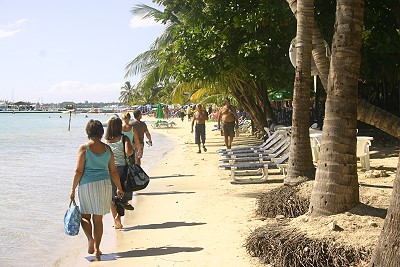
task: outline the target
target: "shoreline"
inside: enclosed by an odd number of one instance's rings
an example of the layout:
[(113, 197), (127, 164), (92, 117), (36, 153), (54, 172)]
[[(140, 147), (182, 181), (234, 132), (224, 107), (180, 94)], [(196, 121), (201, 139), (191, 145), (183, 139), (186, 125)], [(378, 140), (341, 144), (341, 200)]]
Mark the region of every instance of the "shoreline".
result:
[[(152, 117), (143, 119), (148, 123), (150, 133), (157, 132), (165, 135), (173, 141), (174, 146), (161, 160), (145, 170), (152, 179), (147, 189), (136, 192), (132, 205), (136, 207), (133, 212), (127, 212), (123, 221), (124, 228), (120, 230), (113, 230), (111, 215), (104, 217), (104, 233), (101, 247), (103, 252), (102, 261), (91, 263), (93, 256), (86, 253), (86, 241), (82, 243), (83, 251), (76, 250), (54, 262), (53, 266), (87, 266), (93, 264), (99, 266), (185, 266), (263, 266), (258, 259), (250, 257), (243, 246), (250, 231), (263, 224), (254, 215), (257, 194), (280, 185), (281, 175), (270, 174), (269, 178), (270, 182), (266, 184), (242, 185), (231, 185), (228, 171), (218, 170), (219, 156), (215, 151), (223, 147), (223, 140), (218, 131), (210, 131), (216, 122), (207, 122), (206, 135), (207, 135), (206, 146), (209, 152), (197, 154), (197, 145), (193, 143), (194, 136), (190, 132), (191, 122), (174, 119), (177, 125), (172, 128), (153, 129), (151, 125)], [(245, 144), (247, 136), (236, 138), (238, 143)]]

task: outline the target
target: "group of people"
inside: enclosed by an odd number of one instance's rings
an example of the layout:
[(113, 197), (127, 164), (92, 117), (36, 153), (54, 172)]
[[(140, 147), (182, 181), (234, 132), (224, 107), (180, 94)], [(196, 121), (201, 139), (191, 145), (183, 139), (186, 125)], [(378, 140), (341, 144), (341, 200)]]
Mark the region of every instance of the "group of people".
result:
[[(218, 129), (221, 129), (221, 135), (225, 136), (224, 137), (225, 145), (229, 150), (232, 146), (233, 141), (235, 134), (235, 130), (239, 124), (239, 120), (236, 109), (235, 107), (231, 105), (230, 99), (226, 98), (224, 105), (218, 112)], [(193, 128), (195, 125), (195, 142), (198, 146), (198, 152), (196, 153), (201, 153), (201, 144), (205, 153), (207, 150), (205, 146), (205, 121), (208, 120), (208, 114), (201, 104), (197, 104), (197, 109), (194, 113), (193, 116), (191, 128), (191, 132), (193, 133)]]
[[(123, 174), (127, 161), (140, 165), (144, 147), (144, 135), (146, 135), (149, 145), (152, 145), (152, 140), (146, 124), (141, 121), (142, 115), (140, 110), (134, 110), (135, 119), (132, 123), (130, 113), (125, 113), (120, 117), (113, 117), (108, 120), (104, 143), (102, 139), (105, 132), (102, 123), (97, 120), (90, 120), (86, 127), (86, 133), (89, 141), (79, 147), (77, 165), (73, 180), (70, 198), (75, 200), (75, 193), (77, 188), (82, 218), (81, 225), (88, 241), (88, 253), (93, 254), (99, 258), (101, 254), (100, 245), (103, 233), (103, 216), (111, 211), (113, 216), (115, 230), (123, 227), (116, 205), (117, 199), (122, 202), (126, 211), (135, 209), (129, 202), (132, 198), (132, 192), (124, 192), (122, 187), (125, 178)], [(225, 144), (227, 148), (231, 148), (233, 139), (235, 135), (235, 127), (238, 123), (235, 107), (231, 106), (229, 99), (225, 99), (225, 104), (218, 112), (218, 126), (222, 131), (225, 138)], [(205, 123), (208, 118), (207, 111), (198, 103), (197, 109), (192, 115), (191, 133), (195, 132), (195, 142), (198, 146), (198, 153), (201, 153), (201, 147), (206, 153), (205, 140)]]
[(101, 252), (100, 247), (103, 231), (103, 216), (111, 211), (113, 215), (115, 229), (122, 229), (121, 217), (117, 211), (116, 204), (116, 200), (121, 200), (126, 210), (133, 210), (134, 208), (128, 201), (132, 200), (132, 192), (124, 192), (122, 186), (124, 179), (123, 173), (127, 160), (131, 162), (140, 165), (144, 147), (144, 135), (146, 135), (149, 145), (152, 145), (152, 140), (146, 124), (141, 121), (142, 115), (140, 110), (135, 110), (134, 114), (135, 120), (131, 123), (131, 118), (129, 113), (122, 114), (122, 120), (118, 117), (113, 117), (109, 119), (105, 136), (105, 142), (102, 141), (104, 130), (102, 123), (97, 120), (90, 120), (86, 127), (86, 133), (89, 140), (86, 144), (82, 144), (78, 150), (78, 154), (77, 165), (74, 176), (70, 196), (71, 199), (75, 199), (75, 193), (77, 188), (81, 214), (81, 225), (88, 241), (88, 253), (100, 258)]

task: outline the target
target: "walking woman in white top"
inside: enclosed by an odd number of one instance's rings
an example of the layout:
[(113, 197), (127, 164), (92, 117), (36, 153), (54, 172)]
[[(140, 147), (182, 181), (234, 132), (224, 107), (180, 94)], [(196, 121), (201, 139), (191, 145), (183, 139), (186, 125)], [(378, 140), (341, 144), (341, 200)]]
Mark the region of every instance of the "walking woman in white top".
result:
[[(116, 117), (113, 117), (108, 121), (106, 134), (105, 138), (113, 153), (114, 153), (114, 157), (115, 165), (118, 171), (122, 185), (126, 179), (123, 175), (126, 163), (125, 158), (125, 153), (127, 157), (133, 155), (133, 147), (129, 138), (127, 137), (123, 138), (122, 129), (122, 120)], [(111, 211), (113, 215), (114, 221), (114, 225), (115, 229), (121, 229), (123, 226), (121, 222), (121, 217), (118, 213), (115, 205), (116, 195), (116, 187), (113, 183), (113, 189)], [(132, 199), (132, 192), (126, 192), (122, 200), (123, 203), (126, 203), (124, 208), (129, 210), (133, 210), (133, 207), (127, 202)]]

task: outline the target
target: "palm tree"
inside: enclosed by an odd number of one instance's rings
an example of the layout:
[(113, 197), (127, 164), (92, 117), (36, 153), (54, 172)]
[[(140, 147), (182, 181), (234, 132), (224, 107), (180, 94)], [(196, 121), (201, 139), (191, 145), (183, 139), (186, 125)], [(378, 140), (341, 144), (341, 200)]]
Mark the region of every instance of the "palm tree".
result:
[(381, 233), (371, 261), (370, 266), (374, 267), (375, 266), (383, 267), (400, 266), (400, 247), (399, 243), (400, 237), (399, 238), (400, 220), (400, 205), (399, 201), (400, 187), (400, 156), (398, 163), (396, 177), (394, 182), (392, 196), (390, 205), (388, 209), (383, 228)]
[(359, 70), (361, 61), (360, 51), (364, 9), (363, 0), (337, 0), (336, 19), (332, 48), (332, 59), (330, 67), (323, 134), (319, 160), (317, 166), (316, 178), (310, 202), (310, 212), (312, 216), (336, 214), (350, 209), (359, 203), (359, 190), (357, 173), (356, 140), (357, 111)]
[[(137, 87), (142, 93), (149, 92), (154, 96), (154, 90), (158, 88), (162, 88), (169, 84), (172, 76), (171, 71), (175, 59), (165, 58), (164, 54), (166, 49), (172, 40), (172, 33), (174, 29), (174, 24), (172, 23), (167, 25), (166, 29), (164, 31), (153, 43), (150, 47), (149, 50), (142, 53), (128, 63), (126, 69), (125, 77), (132, 76), (139, 74), (142, 74), (142, 78), (138, 84)], [(151, 18), (155, 19), (162, 16), (162, 12), (152, 7), (142, 4), (141, 4), (134, 7), (131, 11), (134, 15), (138, 15), (144, 18)], [(163, 61), (159, 59), (163, 57)]]
[(134, 89), (131, 85), (129, 81), (126, 81), (124, 85), (124, 86), (121, 87), (120, 97), (119, 98), (120, 102), (124, 103), (124, 104), (129, 106), (131, 104), (133, 95), (134, 95)]
[(313, 20), (309, 20), (314, 16), (313, 6), (313, 0), (299, 0), (297, 4), (297, 37), (296, 35), (297, 49), (293, 102), (292, 132), (291, 137), (290, 155), (288, 165), (288, 173), (285, 179), (285, 184), (295, 184), (302, 181), (297, 177), (303, 177), (314, 178), (315, 169), (312, 160), (311, 148), (309, 134), (309, 108), (311, 80), (311, 66), (312, 34)]
[[(151, 90), (154, 88), (167, 84), (175, 78), (173, 71), (174, 66), (179, 59), (172, 56), (166, 56), (165, 50), (174, 42), (173, 34), (178, 18), (166, 26), (167, 27), (164, 32), (152, 45), (149, 50), (141, 54), (126, 65), (126, 76), (142, 73), (143, 77), (137, 86), (142, 92)], [(231, 70), (221, 74), (213, 80), (206, 78), (207, 81), (202, 81), (206, 88), (214, 87), (221, 88), (219, 93), (223, 94), (228, 90), (241, 104), (244, 108), (255, 120), (255, 124), (261, 128), (267, 125), (267, 118), (274, 118), (272, 108), (268, 99), (268, 94), (267, 90), (261, 83), (254, 81), (245, 81), (239, 67), (237, 69)], [(132, 11), (133, 14), (145, 17), (161, 18), (163, 14), (161, 11), (145, 5), (138, 5)], [(192, 83), (192, 87), (198, 86), (198, 81), (190, 81), (183, 84), (184, 85), (176, 84), (180, 87), (186, 87), (188, 83)], [(182, 95), (180, 95), (177, 102), (183, 102)], [(173, 94), (176, 100), (177, 94)], [(181, 89), (177, 87), (177, 92)]]
[[(357, 119), (363, 122), (376, 127), (395, 137), (400, 138), (400, 118), (390, 113), (359, 98), (357, 105)], [(320, 31), (316, 23), (314, 23), (312, 40), (313, 46), (312, 54), (319, 73), (319, 77), (324, 88), (327, 92), (328, 86), (328, 79), (330, 64), (329, 59), (326, 55), (326, 47)], [(297, 13), (297, 0), (287, 0), (288, 3), (292, 11), (296, 16)]]

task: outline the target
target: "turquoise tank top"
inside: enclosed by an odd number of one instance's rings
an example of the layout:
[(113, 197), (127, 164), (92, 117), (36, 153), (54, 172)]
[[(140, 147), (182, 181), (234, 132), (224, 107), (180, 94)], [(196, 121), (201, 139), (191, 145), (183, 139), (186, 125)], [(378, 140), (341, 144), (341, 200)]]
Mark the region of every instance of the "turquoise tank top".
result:
[(79, 183), (81, 185), (88, 183), (109, 179), (110, 179), (109, 166), (108, 168), (111, 157), (111, 153), (109, 148), (107, 147), (105, 152), (100, 154), (93, 153), (87, 145), (86, 149), (85, 162), (85, 166), (83, 175)]
[(126, 136), (127, 136), (132, 144), (134, 143), (133, 138), (134, 138), (133, 127), (132, 127), (131, 131), (126, 132), (124, 131), (121, 133)]
[(108, 143), (108, 144), (113, 152), (114, 156), (115, 165), (118, 166), (123, 166), (125, 165), (124, 150), (124, 146), (122, 142), (122, 139), (124, 138), (121, 137), (120, 141), (113, 143)]

